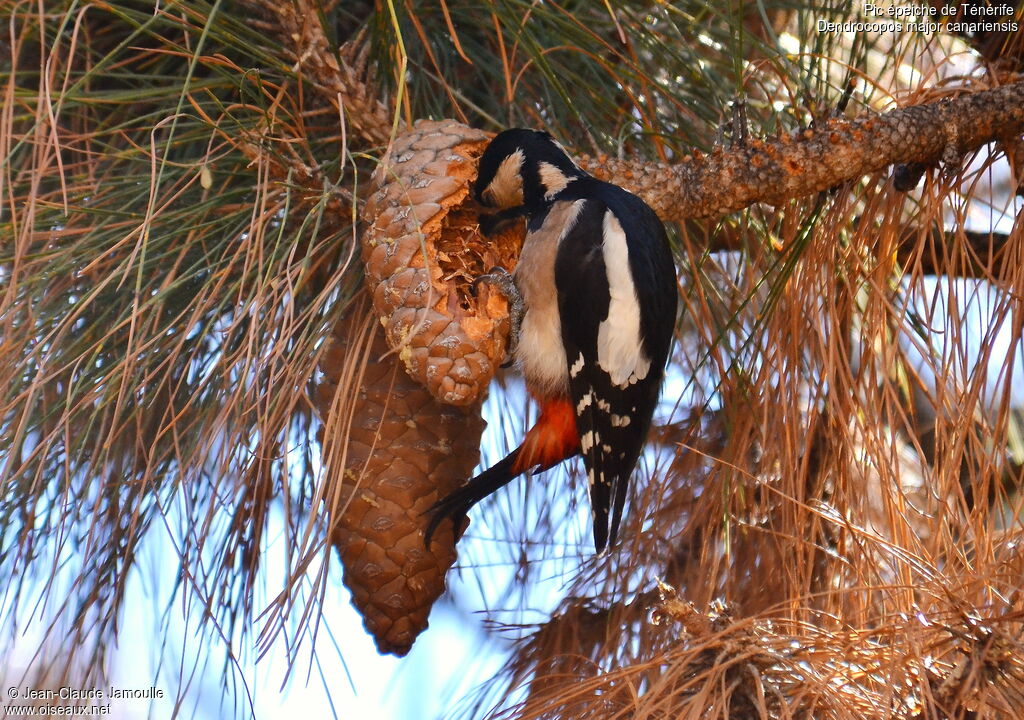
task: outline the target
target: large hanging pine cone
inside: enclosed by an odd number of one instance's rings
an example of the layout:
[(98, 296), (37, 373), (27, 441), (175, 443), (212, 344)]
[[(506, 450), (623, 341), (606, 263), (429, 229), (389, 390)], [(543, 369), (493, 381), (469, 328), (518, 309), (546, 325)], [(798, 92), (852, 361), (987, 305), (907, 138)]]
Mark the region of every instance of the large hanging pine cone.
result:
[(380, 652), (404, 656), (426, 626), (431, 606), (445, 589), (444, 576), (457, 557), (450, 523), (443, 523), (436, 533), (428, 550), (423, 543), (427, 509), (470, 477), (479, 455), (479, 443), (484, 424), (477, 405), (463, 408), (438, 403), (422, 385), (410, 379), (394, 353), (389, 354), (380, 326), (364, 294), (347, 309), (319, 363), (324, 376), (314, 395), (324, 426), (320, 440), (327, 472), (327, 490), (324, 495), (333, 545), (340, 551), (346, 585)]
[(419, 122), (397, 138), (373, 178), (373, 192), (362, 213), (368, 226), (363, 236), (363, 257), (376, 311), (380, 314), (390, 346), (396, 349), (410, 375), (422, 384), (442, 403), (468, 406), (480, 400), (505, 353), (509, 311), (504, 297), (484, 285), (476, 296), (471, 282), (498, 264), (511, 270), (515, 264), (525, 231), (520, 224), (488, 239), (480, 234), (477, 222), (478, 208), (470, 196), (470, 185), (476, 173), (476, 165), (491, 136), (452, 120)]

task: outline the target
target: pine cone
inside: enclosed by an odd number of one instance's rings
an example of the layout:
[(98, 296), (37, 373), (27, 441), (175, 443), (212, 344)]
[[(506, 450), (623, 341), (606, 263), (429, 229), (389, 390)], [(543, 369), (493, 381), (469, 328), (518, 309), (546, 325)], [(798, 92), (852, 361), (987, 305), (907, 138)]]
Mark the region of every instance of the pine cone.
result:
[(465, 529), (465, 524), (454, 537), (449, 522), (439, 526), (428, 551), (423, 542), (429, 507), (468, 479), (479, 458), (479, 443), (484, 424), (477, 405), (465, 408), (441, 404), (405, 373), (395, 353), (382, 357), (388, 349), (365, 294), (351, 305), (334, 332), (319, 364), (324, 376), (314, 396), (324, 425), (320, 439), (329, 479), (325, 498), (331, 541), (340, 554), (344, 572), (343, 580), (380, 652), (404, 656), (428, 623), (430, 608), (445, 589), (445, 574), (456, 559), (455, 542)]
[(487, 239), (480, 234), (477, 219), (479, 209), (470, 196), (470, 184), (476, 173), (477, 162), (491, 136), (452, 120), (417, 122), (412, 129), (400, 135), (373, 177), (373, 192), (362, 213), (368, 227), (363, 236), (363, 257), (375, 307), (384, 325), (389, 346), (396, 349), (410, 375), (425, 386), (440, 403), (468, 406), (481, 401), (497, 366), (505, 356), (509, 309), (504, 297), (484, 284), (475, 295), (471, 283), (494, 266), (514, 268), (525, 230), (521, 223)]

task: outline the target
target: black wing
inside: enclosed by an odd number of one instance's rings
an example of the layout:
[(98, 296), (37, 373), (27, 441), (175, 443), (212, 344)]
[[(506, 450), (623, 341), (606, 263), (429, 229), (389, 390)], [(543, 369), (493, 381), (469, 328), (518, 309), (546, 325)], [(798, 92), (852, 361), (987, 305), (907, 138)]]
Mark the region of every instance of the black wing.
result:
[[(620, 188), (588, 178), (571, 184), (573, 195), (585, 201), (574, 226), (561, 240), (556, 261), (555, 283), (558, 289), (562, 337), (565, 345), (571, 395), (576, 406), (577, 426), (590, 487), (595, 546), (600, 552), (609, 541), (609, 518), (611, 514), (610, 541), (615, 541), (627, 494), (629, 479), (645, 442), (660, 391), (673, 331), (677, 300), (675, 268), (661, 221), (645, 203)], [(624, 281), (630, 283), (635, 294), (635, 306), (621, 300)], [(606, 249), (606, 229), (611, 227), (610, 235)], [(620, 298), (613, 306), (612, 292)], [(611, 275), (605, 260), (612, 261)]]

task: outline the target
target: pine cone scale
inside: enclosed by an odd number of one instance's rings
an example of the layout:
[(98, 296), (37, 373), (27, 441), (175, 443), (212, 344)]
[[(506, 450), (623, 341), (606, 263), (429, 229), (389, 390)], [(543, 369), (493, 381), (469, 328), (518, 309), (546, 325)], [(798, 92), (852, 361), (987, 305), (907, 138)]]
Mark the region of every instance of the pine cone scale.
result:
[[(450, 524), (440, 527), (428, 551), (423, 544), (429, 508), (443, 495), (460, 486), (470, 476), (478, 458), (479, 439), (484, 425), (477, 404), (465, 409), (440, 404), (426, 389), (407, 375), (398, 353), (390, 352), (379, 323), (366, 317), (370, 310), (367, 296), (353, 304), (329, 340), (319, 363), (324, 376), (313, 394), (325, 426), (320, 439), (328, 472), (328, 486), (324, 494), (331, 543), (338, 549), (344, 572), (343, 580), (380, 651), (404, 656), (427, 625), (430, 609), (444, 590), (444, 576), (456, 559), (455, 541)], [(367, 361), (354, 372), (352, 364), (365, 356)]]
[(363, 214), (369, 227), (363, 237), (363, 256), (376, 310), (384, 324), (389, 345), (397, 351), (407, 371), (441, 402), (468, 407), (481, 401), (498, 365), (504, 360), (508, 317), (507, 302), (498, 294), (484, 290), (478, 295), (472, 291), (472, 282), (495, 265), (514, 267), (523, 233), (521, 229), (498, 239), (482, 238), (477, 222), (478, 211), (469, 193), (478, 158), (489, 140), (489, 134), (452, 121), (419, 121), (395, 141), (388, 157), (374, 175), (374, 187)]

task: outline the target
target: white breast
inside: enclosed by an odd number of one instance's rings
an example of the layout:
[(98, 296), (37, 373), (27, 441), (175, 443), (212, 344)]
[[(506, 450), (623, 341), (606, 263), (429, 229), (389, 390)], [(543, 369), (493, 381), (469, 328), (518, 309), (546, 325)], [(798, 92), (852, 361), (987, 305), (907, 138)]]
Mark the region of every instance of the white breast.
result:
[(560, 242), (575, 223), (585, 200), (555, 202), (540, 229), (527, 234), (514, 276), (525, 303), (526, 310), (522, 321), (520, 338), (516, 353), (516, 361), (530, 389), (541, 394), (568, 394), (567, 362), (562, 339), (555, 276), (555, 259)]

